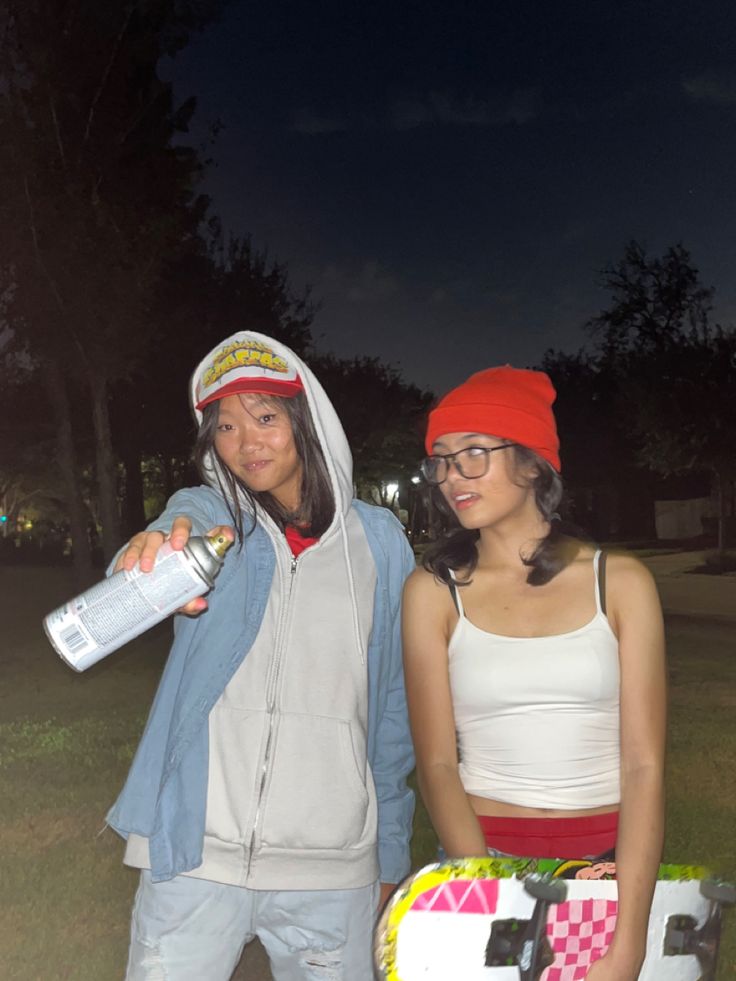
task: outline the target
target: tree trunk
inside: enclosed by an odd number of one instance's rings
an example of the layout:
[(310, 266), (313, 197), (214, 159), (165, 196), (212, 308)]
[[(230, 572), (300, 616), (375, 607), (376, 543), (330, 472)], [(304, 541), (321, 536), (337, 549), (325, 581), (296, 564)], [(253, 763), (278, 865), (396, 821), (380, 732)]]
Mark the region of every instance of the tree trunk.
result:
[(56, 457), (62, 475), (63, 491), (69, 514), (74, 571), (77, 587), (86, 587), (93, 580), (93, 565), (88, 530), (88, 513), (77, 477), (81, 470), (77, 462), (72, 430), (71, 413), (65, 381), (57, 363), (50, 361), (46, 365), (43, 373), (47, 383), (47, 390), (56, 421)]
[(92, 399), (93, 421), (95, 437), (96, 466), (99, 497), (99, 511), (102, 530), (102, 541), (103, 555), (106, 565), (111, 560), (121, 543), (121, 538), (117, 491), (117, 463), (113, 452), (107, 393), (106, 379), (98, 372), (92, 371), (89, 376)]
[(125, 470), (125, 490), (123, 503), (122, 526), (123, 537), (129, 537), (143, 529), (146, 523), (140, 450), (133, 442), (126, 439), (125, 444), (122, 449), (123, 462)]
[(722, 559), (725, 549), (725, 526), (726, 524), (724, 483), (722, 475), (717, 471), (715, 475), (718, 514), (718, 533), (717, 547), (719, 555)]
[(171, 457), (167, 452), (160, 455), (164, 481), (164, 496), (167, 501), (177, 489), (175, 486), (173, 467), (173, 461)]

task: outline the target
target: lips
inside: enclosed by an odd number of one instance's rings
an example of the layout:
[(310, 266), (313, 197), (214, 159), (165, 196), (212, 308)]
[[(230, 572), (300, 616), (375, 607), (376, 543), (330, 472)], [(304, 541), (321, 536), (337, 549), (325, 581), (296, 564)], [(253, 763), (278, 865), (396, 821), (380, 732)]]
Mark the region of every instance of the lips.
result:
[(245, 463), (243, 465), (244, 470), (248, 473), (257, 473), (263, 470), (272, 461), (268, 460), (258, 460)]
[(473, 505), (479, 498), (478, 494), (468, 493), (452, 494), (452, 501), (453, 507), (457, 510), (463, 510)]

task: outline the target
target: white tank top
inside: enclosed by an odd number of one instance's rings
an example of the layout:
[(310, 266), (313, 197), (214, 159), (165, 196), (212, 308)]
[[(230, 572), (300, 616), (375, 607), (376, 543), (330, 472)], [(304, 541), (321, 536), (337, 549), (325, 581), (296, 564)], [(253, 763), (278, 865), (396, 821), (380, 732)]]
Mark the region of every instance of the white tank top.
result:
[(620, 739), (619, 706), (620, 677), (618, 643), (602, 607), (599, 574), (600, 549), (594, 555), (596, 614), (585, 626), (563, 634), (529, 638), (498, 635), (478, 629), (466, 618), (460, 597), (463, 589), (452, 586), (460, 615), (449, 645), (449, 671), (458, 741), (460, 778), (467, 793), (521, 806), (572, 810), (614, 805), (620, 801)]

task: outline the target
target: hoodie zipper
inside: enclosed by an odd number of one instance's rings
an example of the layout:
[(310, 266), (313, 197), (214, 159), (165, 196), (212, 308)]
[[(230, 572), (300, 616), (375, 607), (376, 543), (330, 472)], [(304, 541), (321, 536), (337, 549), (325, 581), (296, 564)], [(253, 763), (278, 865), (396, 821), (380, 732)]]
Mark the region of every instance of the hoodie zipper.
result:
[(286, 600), (282, 605), (279, 621), (277, 640), (274, 650), (271, 675), (266, 694), (266, 706), (269, 722), (267, 739), (259, 784), (255, 816), (251, 835), (246, 872), (246, 881), (250, 877), (255, 845), (255, 840), (262, 809), (263, 797), (270, 760), (272, 746), (274, 725), (274, 711), (280, 673), (281, 659), (285, 643), (286, 627), (294, 581), (297, 567), (297, 557), (292, 555)]

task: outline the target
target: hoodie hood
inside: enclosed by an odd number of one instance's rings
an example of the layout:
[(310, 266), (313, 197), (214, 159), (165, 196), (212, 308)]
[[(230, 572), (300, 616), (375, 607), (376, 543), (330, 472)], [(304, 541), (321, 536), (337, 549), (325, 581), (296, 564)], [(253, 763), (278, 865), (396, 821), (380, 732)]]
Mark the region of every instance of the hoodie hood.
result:
[[(293, 394), (303, 388), (329, 473), (336, 505), (336, 518), (347, 514), (353, 499), (352, 458), (345, 434), (336, 412), (322, 386), (308, 366), (287, 346), (268, 336), (252, 331), (243, 331), (235, 334), (216, 345), (202, 360), (193, 373), (190, 385), (190, 401), (198, 426), (202, 424), (202, 412), (197, 406), (210, 400), (214, 393), (226, 395), (235, 376), (256, 375), (265, 381), (258, 390), (274, 394), (281, 390), (286, 394)], [(211, 453), (205, 460), (207, 482), (218, 489), (215, 471), (220, 465)], [(243, 499), (242, 504), (249, 506)]]

